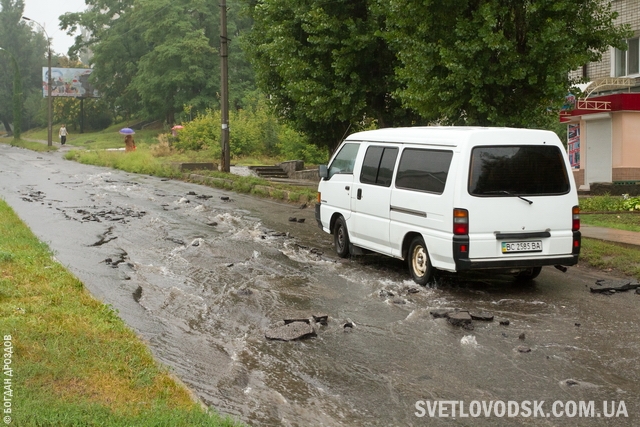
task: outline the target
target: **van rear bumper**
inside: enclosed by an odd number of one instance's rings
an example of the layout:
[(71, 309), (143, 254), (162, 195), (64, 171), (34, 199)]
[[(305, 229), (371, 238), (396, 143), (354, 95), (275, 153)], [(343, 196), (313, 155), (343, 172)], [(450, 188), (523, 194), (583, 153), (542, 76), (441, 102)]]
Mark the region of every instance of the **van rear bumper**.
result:
[[(453, 255), (456, 271), (463, 271), (485, 269), (510, 269), (527, 268), (551, 265), (573, 266), (577, 264), (579, 256), (581, 244), (581, 233), (578, 231), (573, 231), (573, 253), (546, 257), (522, 259), (521, 258), (499, 259), (494, 258), (485, 260), (479, 259), (471, 260), (467, 257), (469, 241), (468, 236), (454, 236), (453, 241)], [(466, 248), (464, 251), (460, 248)]]
[(461, 271), (483, 269), (508, 269), (527, 268), (540, 266), (553, 265), (572, 266), (578, 264), (578, 255), (569, 255), (552, 258), (530, 259), (524, 259), (518, 260), (514, 259), (504, 260), (489, 260), (485, 261), (479, 260), (459, 259), (455, 260), (456, 271)]

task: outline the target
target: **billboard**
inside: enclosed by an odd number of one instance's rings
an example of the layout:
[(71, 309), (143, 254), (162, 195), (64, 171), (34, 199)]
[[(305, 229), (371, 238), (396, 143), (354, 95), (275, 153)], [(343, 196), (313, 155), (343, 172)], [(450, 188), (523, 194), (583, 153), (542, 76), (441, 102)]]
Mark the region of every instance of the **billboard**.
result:
[[(89, 77), (93, 69), (75, 68), (60, 68), (54, 67), (51, 69), (52, 79), (52, 97), (59, 97), (94, 98), (99, 97), (98, 93), (89, 82)], [(42, 67), (42, 79), (43, 97), (47, 97), (48, 89), (47, 85), (48, 79), (48, 67)]]

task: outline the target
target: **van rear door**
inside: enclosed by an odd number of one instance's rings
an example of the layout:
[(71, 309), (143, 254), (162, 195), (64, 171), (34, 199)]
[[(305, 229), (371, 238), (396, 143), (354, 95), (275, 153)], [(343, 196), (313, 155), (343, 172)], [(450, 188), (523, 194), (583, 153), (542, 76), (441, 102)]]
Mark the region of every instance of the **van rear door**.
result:
[(464, 206), (469, 212), (469, 258), (471, 262), (482, 260), (506, 261), (512, 265), (519, 259), (533, 260), (565, 256), (572, 254), (573, 237), (572, 226), (572, 210), (578, 203), (574, 182), (568, 171), (568, 161), (559, 143), (518, 144), (515, 140), (513, 145), (490, 145), (473, 147), (470, 152), (470, 165)]

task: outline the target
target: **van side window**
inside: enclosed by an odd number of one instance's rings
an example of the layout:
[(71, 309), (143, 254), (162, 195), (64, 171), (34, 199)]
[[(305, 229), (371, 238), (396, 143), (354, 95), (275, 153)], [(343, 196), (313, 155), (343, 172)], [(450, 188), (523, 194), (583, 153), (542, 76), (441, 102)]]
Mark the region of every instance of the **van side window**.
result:
[(392, 147), (372, 146), (368, 148), (363, 161), (362, 171), (360, 177), (360, 182), (363, 183), (378, 185), (386, 187), (390, 187), (392, 179), (394, 167), (398, 152), (398, 148)]
[(402, 154), (398, 170), (396, 181), (396, 187), (435, 193), (441, 194), (444, 190), (453, 154), (453, 151), (413, 149), (405, 149)]
[(556, 195), (565, 194), (570, 191), (570, 184), (562, 153), (558, 147), (550, 145), (525, 145), (521, 146), (486, 146), (476, 147), (472, 150), (469, 180), (469, 194), (476, 196), (508, 197), (514, 195)]
[(352, 174), (354, 167), (360, 144), (356, 143), (346, 143), (340, 150), (334, 159), (329, 168), (328, 178), (330, 179), (334, 174)]

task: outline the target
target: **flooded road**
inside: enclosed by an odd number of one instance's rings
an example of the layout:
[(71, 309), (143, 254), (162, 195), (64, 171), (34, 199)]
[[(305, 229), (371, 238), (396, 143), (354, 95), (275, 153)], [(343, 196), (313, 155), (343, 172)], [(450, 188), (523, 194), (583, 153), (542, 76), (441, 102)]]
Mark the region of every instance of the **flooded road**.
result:
[[(566, 274), (549, 267), (531, 284), (518, 284), (508, 277), (441, 275), (432, 287), (415, 286), (402, 262), (374, 255), (342, 261), (332, 253), (331, 238), (316, 226), (312, 206), (304, 208), (192, 184), (77, 164), (62, 160), (60, 153), (38, 153), (0, 145), (0, 195), (54, 252), (56, 259), (77, 276), (94, 296), (117, 309), (121, 318), (146, 341), (157, 359), (172, 369), (206, 404), (255, 426), (416, 426), (436, 424), (461, 426), (528, 425), (640, 425), (640, 354), (640, 296), (632, 291), (610, 295), (593, 294), (588, 290), (599, 279), (614, 279), (601, 272), (573, 267)], [(532, 416), (485, 416), (453, 416), (449, 408), (438, 419), (428, 416), (426, 401), (463, 401), (467, 415), (484, 402), (544, 402)], [(316, 324), (315, 337), (289, 342), (267, 340), (264, 333), (288, 319), (307, 319), (313, 316), (329, 316), (326, 324)], [(454, 326), (431, 312), (456, 309), (490, 313), (494, 321), (474, 320), (469, 327)], [(592, 417), (580, 417), (570, 402), (594, 402)], [(557, 419), (551, 412), (554, 401), (560, 401), (567, 412)], [(628, 417), (619, 412), (621, 401)]]

